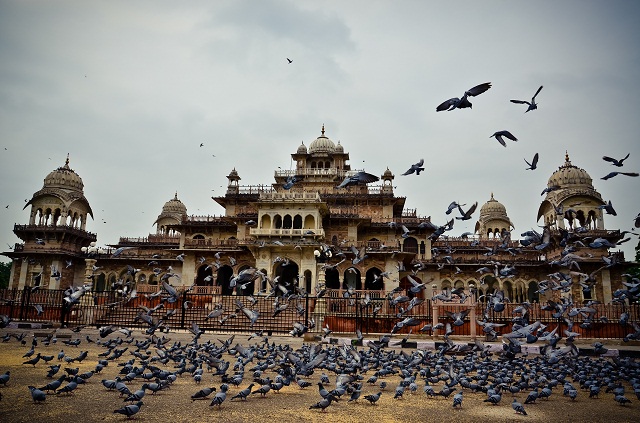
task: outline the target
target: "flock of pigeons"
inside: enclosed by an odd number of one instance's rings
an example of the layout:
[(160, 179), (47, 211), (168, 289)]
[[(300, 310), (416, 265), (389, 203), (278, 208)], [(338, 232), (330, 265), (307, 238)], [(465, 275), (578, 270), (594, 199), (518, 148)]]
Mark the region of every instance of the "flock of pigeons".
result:
[[(194, 332), (190, 341), (182, 344), (164, 336), (149, 335), (135, 336), (133, 331), (123, 327), (107, 326), (100, 329), (98, 338), (85, 337), (60, 341), (73, 350), (84, 342), (90, 343), (102, 352), (70, 354), (62, 349), (57, 355), (49, 350), (57, 348), (58, 339), (54, 333), (39, 339), (33, 336), (29, 350), (24, 355), (24, 368), (12, 372), (42, 371), (41, 382), (27, 387), (33, 403), (42, 403), (55, 396), (55, 401), (65, 401), (69, 394), (74, 394), (74, 402), (81, 398), (84, 384), (100, 383), (115, 402), (123, 403), (112, 412), (131, 418), (142, 410), (147, 397), (162, 392), (171, 395), (170, 387), (177, 382), (193, 385), (192, 402), (207, 401), (212, 408), (221, 409), (230, 402), (249, 402), (259, 396), (277, 401), (277, 393), (293, 389), (317, 389), (317, 400), (307, 407), (323, 411), (341, 402), (348, 404), (363, 400), (375, 406), (384, 395), (397, 400), (422, 395), (434, 401), (450, 401), (451, 407), (464, 409), (464, 398), (471, 395), (480, 396), (489, 407), (510, 404), (516, 414), (535, 413), (536, 403), (555, 397), (564, 404), (605, 397), (622, 405), (630, 403), (630, 393), (640, 398), (640, 363), (630, 358), (602, 358), (607, 351), (601, 344), (596, 350), (597, 357), (578, 357), (570, 336), (564, 348), (555, 348), (553, 333), (538, 337), (548, 342), (542, 354), (530, 357), (521, 353), (518, 339), (540, 332), (544, 328), (537, 322), (504, 335), (509, 341), (500, 352), (490, 352), (490, 346), (480, 341), (460, 347), (453, 353), (445, 344), (437, 350), (389, 348), (389, 339), (362, 341), (363, 346), (307, 343), (294, 350), (288, 343), (277, 344), (266, 337), (249, 338), (246, 342), (237, 342), (234, 335), (225, 340), (202, 340), (202, 331)], [(7, 332), (2, 339), (3, 344), (15, 339), (27, 347), (28, 335)], [(14, 373), (5, 370), (0, 376), (0, 391), (11, 384)], [(104, 373), (112, 376), (96, 382), (96, 376)]]

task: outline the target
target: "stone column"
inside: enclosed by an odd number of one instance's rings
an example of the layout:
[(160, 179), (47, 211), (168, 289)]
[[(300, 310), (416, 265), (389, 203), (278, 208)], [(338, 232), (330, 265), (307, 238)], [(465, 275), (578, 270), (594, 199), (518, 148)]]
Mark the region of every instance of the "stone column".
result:
[(603, 293), (602, 303), (606, 304), (610, 303), (612, 299), (612, 294), (611, 277), (609, 269), (604, 269), (601, 273), (601, 281)]

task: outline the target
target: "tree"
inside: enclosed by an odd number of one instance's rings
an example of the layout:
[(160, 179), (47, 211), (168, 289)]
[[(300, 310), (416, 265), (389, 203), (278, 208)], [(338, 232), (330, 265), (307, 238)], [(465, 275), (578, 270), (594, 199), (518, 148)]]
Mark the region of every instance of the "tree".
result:
[(12, 264), (11, 262), (0, 262), (0, 289), (3, 289), (8, 288), (9, 284), (10, 275)]

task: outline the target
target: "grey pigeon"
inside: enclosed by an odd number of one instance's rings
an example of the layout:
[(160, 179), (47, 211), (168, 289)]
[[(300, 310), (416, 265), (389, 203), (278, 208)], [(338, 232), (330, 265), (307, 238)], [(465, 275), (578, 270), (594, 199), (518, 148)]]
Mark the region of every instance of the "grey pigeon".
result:
[(539, 159), (539, 155), (540, 154), (536, 153), (535, 154), (530, 164), (526, 159), (524, 159), (528, 166), (530, 166), (525, 170), (534, 170), (537, 168), (537, 164)]
[(375, 394), (373, 394), (365, 395), (365, 399), (370, 402), (371, 405), (375, 405), (375, 403), (379, 400), (382, 393), (383, 392), (379, 392)]
[(614, 177), (618, 175), (623, 175), (632, 177), (636, 177), (640, 176), (640, 174), (636, 172), (610, 172), (610, 173), (600, 179), (607, 180)]
[(497, 141), (505, 147), (506, 147), (506, 143), (504, 139), (505, 138), (506, 138), (513, 141), (518, 141), (518, 139), (512, 134), (508, 131), (506, 130), (502, 130), (496, 132), (489, 137), (495, 137)]
[(516, 414), (520, 414), (527, 415), (527, 413), (524, 408), (523, 405), (514, 398), (512, 403), (512, 407), (514, 410)]
[(143, 401), (139, 401), (135, 404), (130, 404), (123, 407), (119, 409), (114, 410), (113, 413), (123, 414), (124, 415), (128, 418), (129, 418), (133, 416), (139, 412), (143, 404)]
[(379, 177), (376, 176), (363, 171), (362, 171), (352, 175), (348, 176), (335, 188), (345, 188), (349, 186), (356, 185), (365, 184), (378, 181)]
[(543, 87), (544, 86), (540, 86), (532, 98), (530, 102), (522, 100), (509, 100), (513, 103), (520, 104), (527, 104), (528, 106), (527, 111), (526, 109), (525, 113), (532, 110), (536, 110), (537, 108), (537, 104), (535, 101), (536, 96), (539, 94)]
[(455, 109), (468, 108), (472, 108), (472, 103), (468, 101), (468, 97), (474, 97), (487, 91), (491, 86), (491, 82), (486, 82), (473, 87), (465, 92), (462, 98), (452, 98), (445, 101), (438, 105), (436, 109), (437, 112), (446, 110), (451, 111)]
[(623, 162), (630, 156), (630, 153), (629, 153), (623, 158), (618, 160), (614, 158), (606, 156), (603, 156), (602, 159), (606, 161), (613, 163), (611, 164), (617, 167), (621, 167), (623, 166)]
[(421, 174), (419, 173), (424, 170), (424, 167), (422, 167), (424, 163), (424, 159), (420, 159), (419, 163), (414, 164), (405, 172), (401, 175), (407, 175), (415, 173), (417, 175)]

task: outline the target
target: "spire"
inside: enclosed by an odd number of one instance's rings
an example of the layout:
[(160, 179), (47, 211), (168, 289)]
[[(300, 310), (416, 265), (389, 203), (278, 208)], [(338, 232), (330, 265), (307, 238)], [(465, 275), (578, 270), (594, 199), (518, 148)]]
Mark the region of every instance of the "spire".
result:
[(175, 193), (174, 200), (178, 200), (177, 194), (177, 190)]
[(67, 157), (65, 163), (64, 168), (69, 168), (69, 153), (67, 153)]
[(491, 197), (489, 201), (495, 201), (493, 192), (491, 192)]
[(321, 131), (321, 136), (324, 136), (325, 132), (325, 128), (323, 123)]

